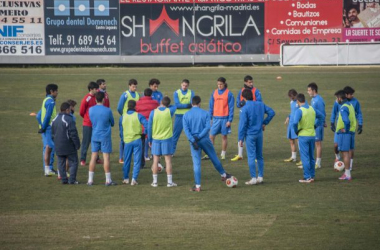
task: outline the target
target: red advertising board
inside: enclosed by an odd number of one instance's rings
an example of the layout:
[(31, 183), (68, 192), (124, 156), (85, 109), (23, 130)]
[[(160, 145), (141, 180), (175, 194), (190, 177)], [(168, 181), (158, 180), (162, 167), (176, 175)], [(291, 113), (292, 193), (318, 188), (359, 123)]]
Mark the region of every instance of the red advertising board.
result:
[(280, 54), (280, 45), (283, 43), (310, 43), (333, 42), (338, 42), (342, 41), (342, 0), (319, 0), (299, 1), (267, 1), (265, 15), (265, 54)]

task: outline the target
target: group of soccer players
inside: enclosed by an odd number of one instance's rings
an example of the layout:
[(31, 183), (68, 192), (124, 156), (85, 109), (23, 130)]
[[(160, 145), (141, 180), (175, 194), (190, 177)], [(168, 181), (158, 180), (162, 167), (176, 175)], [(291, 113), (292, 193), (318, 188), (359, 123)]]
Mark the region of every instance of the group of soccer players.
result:
[[(120, 139), (119, 156), (119, 163), (123, 164), (123, 184), (138, 185), (139, 172), (150, 159), (149, 148), (153, 157), (151, 187), (158, 187), (158, 173), (162, 166), (160, 162), (162, 156), (166, 162), (167, 187), (178, 186), (173, 180), (171, 159), (175, 154), (179, 138), (183, 129), (189, 141), (193, 164), (195, 185), (189, 191), (201, 192), (201, 159), (210, 159), (223, 181), (232, 176), (224, 170), (221, 162), (218, 158), (213, 145), (216, 135), (222, 134), (222, 145), (221, 160), (225, 160), (227, 147), (227, 137), (230, 133), (234, 114), (235, 98), (228, 88), (227, 80), (220, 76), (217, 80), (217, 88), (211, 94), (208, 112), (200, 108), (201, 100), (189, 87), (191, 82), (185, 78), (181, 83), (180, 88), (173, 93), (174, 105), (170, 105), (171, 99), (158, 91), (160, 81), (154, 78), (149, 81), (148, 86), (141, 95), (137, 91), (138, 80), (130, 79), (128, 83), (129, 87), (120, 97), (116, 110), (120, 113), (119, 125)], [(46, 88), (46, 95), (37, 119), (39, 123), (44, 145), (43, 152), (45, 177), (55, 173), (52, 166), (55, 152), (58, 158), (58, 178), (65, 184), (78, 184), (76, 177), (78, 162), (77, 151), (80, 147), (74, 116), (75, 102), (71, 100), (62, 103), (58, 116), (55, 110), (55, 100), (58, 94), (58, 86), (50, 83)], [(308, 105), (303, 94), (299, 94), (293, 89), (288, 92), (291, 100), (291, 113), (285, 122), (288, 126), (288, 135), (293, 156), (285, 161), (296, 162), (296, 145), (298, 141), (304, 177), (300, 182), (309, 183), (314, 181), (315, 169), (321, 166), (322, 143), (325, 124), (325, 107), (323, 99), (318, 94), (318, 86), (312, 82), (308, 87), (308, 94), (312, 97), (311, 106)], [(104, 79), (88, 83), (88, 93), (82, 100), (79, 113), (83, 118), (83, 135), (80, 162), (82, 166), (86, 165), (86, 158), (88, 147), (91, 142), (91, 159), (89, 165), (89, 173), (87, 185), (93, 185), (95, 164), (103, 164), (106, 178), (105, 186), (117, 185), (111, 178), (110, 167), (110, 155), (112, 151), (111, 130), (115, 123), (111, 109)], [(243, 160), (243, 143), (246, 142), (250, 179), (244, 184), (251, 185), (263, 183), (264, 169), (263, 150), (263, 131), (275, 115), (274, 111), (263, 103), (260, 91), (253, 86), (253, 78), (248, 75), (244, 77), (244, 84), (236, 99), (236, 107), (240, 109), (238, 136), (238, 153), (231, 161)], [(337, 101), (333, 109), (331, 129), (336, 131), (336, 156), (338, 160), (341, 151), (346, 167), (345, 173), (340, 179), (351, 180), (349, 165), (352, 164), (356, 124), (356, 116), (359, 122), (359, 134), (362, 130), (362, 121), (359, 102), (353, 97), (354, 90), (347, 86), (344, 91), (336, 93)], [(132, 178), (129, 177), (132, 156), (134, 160)], [(314, 148), (316, 148), (317, 160), (314, 162)], [(99, 157), (99, 152), (103, 152), (103, 161)], [(258, 175), (256, 175), (256, 162), (258, 166)], [(174, 126), (171, 118), (175, 115)], [(206, 155), (201, 157), (202, 149)], [(335, 120), (338, 115), (336, 128)]]
[[(314, 182), (315, 176), (315, 169), (321, 168), (322, 144), (324, 136), (324, 128), (327, 127), (325, 120), (326, 115), (325, 110), (325, 104), (323, 99), (318, 93), (318, 87), (316, 83), (310, 83), (307, 87), (307, 91), (311, 98), (311, 106), (309, 106), (303, 94), (299, 94), (293, 89), (289, 90), (288, 95), (291, 100), (290, 105), (291, 112), (284, 122), (288, 125), (287, 136), (290, 142), (292, 156), (290, 158), (283, 161), (288, 162), (296, 162), (296, 145), (298, 140), (301, 161), (295, 164), (304, 170), (304, 178), (299, 181), (302, 183), (309, 183)], [(342, 90), (340, 90), (335, 93), (336, 100), (333, 107), (330, 120), (331, 124), (331, 129), (334, 133), (334, 144), (335, 162), (341, 160), (340, 151), (343, 158), (343, 162), (345, 166), (345, 173), (338, 179), (350, 181), (354, 155), (356, 126), (358, 121), (359, 125), (357, 130), (358, 134), (362, 134), (363, 119), (360, 105), (357, 99), (353, 97), (355, 90), (348, 85)], [(316, 149), (316, 161), (314, 157), (314, 149)]]

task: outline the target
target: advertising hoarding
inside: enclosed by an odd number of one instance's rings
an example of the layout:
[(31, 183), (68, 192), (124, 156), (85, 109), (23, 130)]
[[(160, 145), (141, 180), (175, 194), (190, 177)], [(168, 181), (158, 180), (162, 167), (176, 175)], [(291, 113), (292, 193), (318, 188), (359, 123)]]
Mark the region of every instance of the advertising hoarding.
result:
[(371, 42), (380, 41), (380, 0), (344, 0), (343, 13), (343, 19), (342, 23), (343, 27), (343, 41), (348, 42)]
[(264, 54), (264, 3), (256, 1), (218, 1), (194, 1), (194, 3), (182, 1), (164, 1), (148, 1), (139, 3), (122, 0), (120, 4), (121, 34), (121, 55), (219, 55), (242, 54)]
[[(41, 63), (162, 63), (168, 62), (172, 63), (243, 62), (271, 62), (279, 60), (280, 48), (281, 44), (294, 43), (306, 43), (315, 44), (349, 42), (380, 42), (380, 0), (44, 0), (5, 0), (0, 3), (0, 63), (34, 62)], [(70, 57), (73, 55), (87, 55), (93, 57)], [(30, 56), (43, 56), (34, 59)]]
[(105, 0), (45, 0), (45, 28), (46, 50), (46, 55), (119, 55), (119, 4), (117, 1)]
[(265, 53), (272, 54), (279, 54), (280, 50), (280, 45), (284, 43), (311, 43), (340, 42), (342, 39), (342, 28), (341, 19), (342, 0), (311, 0), (309, 1), (270, 1), (266, 2), (265, 24), (266, 34)]
[(0, 56), (7, 56), (11, 55), (15, 56), (38, 56), (45, 55), (44, 32), (44, 13), (43, 0), (25, 0), (23, 1), (0, 1)]

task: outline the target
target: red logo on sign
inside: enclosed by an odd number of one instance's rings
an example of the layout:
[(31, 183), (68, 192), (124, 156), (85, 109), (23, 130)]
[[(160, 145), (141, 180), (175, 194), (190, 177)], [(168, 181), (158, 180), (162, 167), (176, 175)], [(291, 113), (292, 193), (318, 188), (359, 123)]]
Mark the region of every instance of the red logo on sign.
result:
[(179, 19), (174, 20), (169, 17), (166, 11), (165, 6), (163, 6), (163, 9), (160, 15), (156, 20), (152, 20), (152, 19), (149, 21), (150, 25), (150, 36), (152, 36), (159, 27), (165, 22), (170, 29), (178, 36), (179, 34)]

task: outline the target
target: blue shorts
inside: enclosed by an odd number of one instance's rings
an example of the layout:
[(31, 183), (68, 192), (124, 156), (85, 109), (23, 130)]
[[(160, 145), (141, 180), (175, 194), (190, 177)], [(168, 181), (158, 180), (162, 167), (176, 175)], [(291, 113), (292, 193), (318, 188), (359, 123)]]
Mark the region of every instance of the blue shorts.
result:
[(156, 156), (167, 155), (173, 155), (174, 151), (173, 146), (173, 141), (171, 137), (170, 139), (162, 140), (153, 140), (151, 150), (152, 155), (158, 155)]
[(211, 135), (214, 136), (218, 134), (227, 135), (231, 133), (231, 125), (230, 127), (226, 127), (226, 123), (228, 122), (228, 118), (213, 118), (212, 124), (210, 132)]
[(103, 153), (112, 153), (112, 143), (111, 139), (107, 139), (109, 140), (97, 141), (91, 141), (91, 144), (92, 152), (96, 152), (101, 151)]
[(316, 134), (315, 139), (316, 142), (321, 141), (323, 141), (324, 133), (324, 127), (322, 126), (318, 126), (315, 130)]
[(287, 138), (290, 139), (297, 139), (298, 137), (294, 130), (293, 125), (292, 127), (291, 123), (289, 123), (287, 129)]
[(355, 146), (355, 135), (353, 134), (338, 134), (338, 150), (341, 151), (346, 151), (353, 150)]
[(52, 136), (51, 127), (49, 126), (43, 134), (42, 132), (42, 137), (43, 145), (53, 149), (54, 147), (54, 141), (52, 140)]
[(334, 136), (334, 144), (338, 144), (338, 135), (335, 131)]

